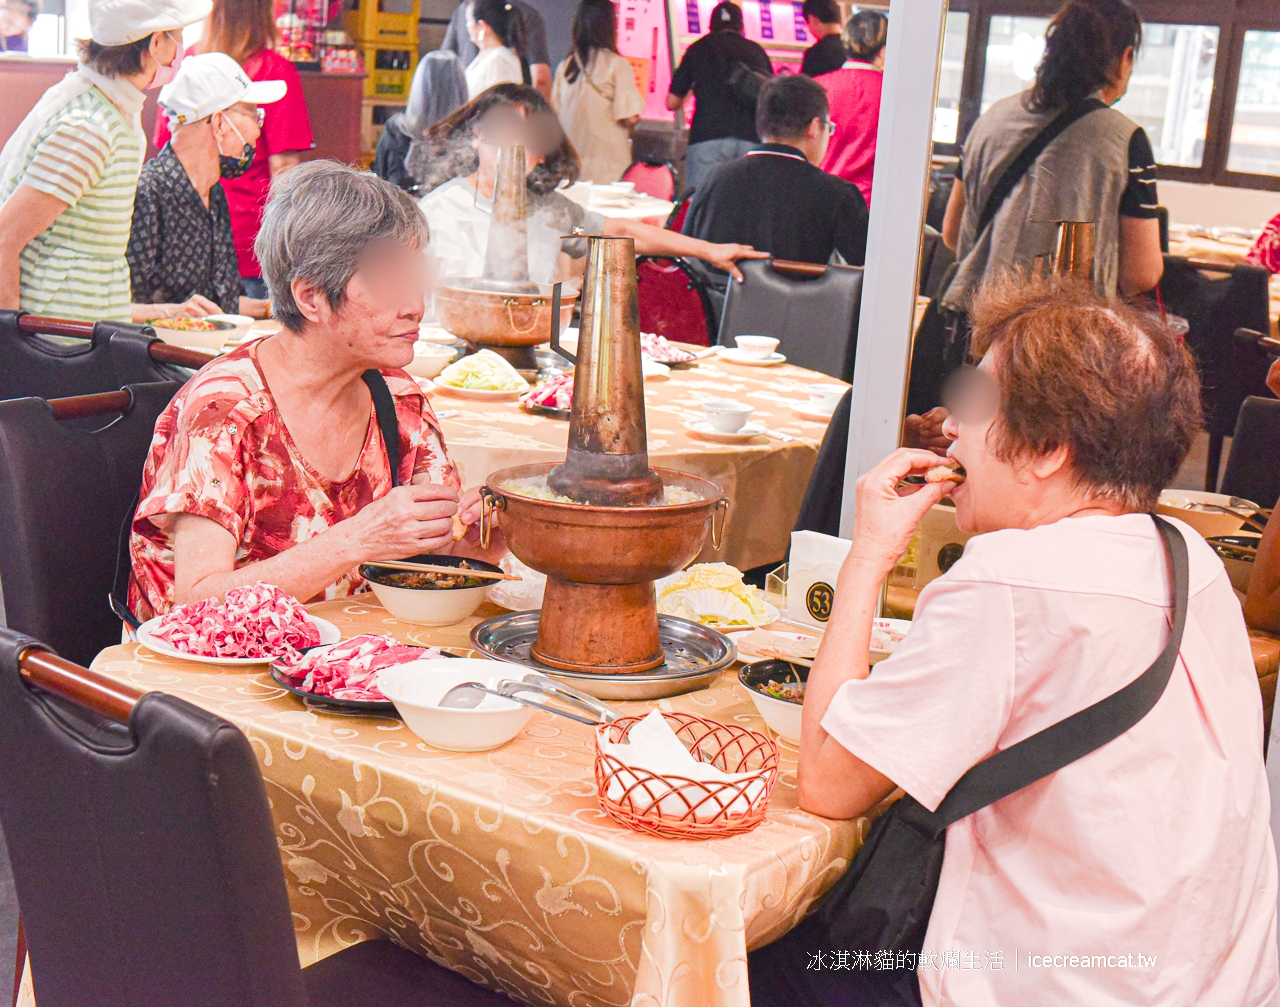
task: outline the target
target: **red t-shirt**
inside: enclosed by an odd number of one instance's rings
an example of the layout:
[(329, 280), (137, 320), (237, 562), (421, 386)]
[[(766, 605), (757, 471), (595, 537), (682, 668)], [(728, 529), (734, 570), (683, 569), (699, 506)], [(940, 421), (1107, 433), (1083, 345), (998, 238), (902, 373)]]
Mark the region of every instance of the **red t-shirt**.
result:
[[(264, 118), (261, 134), (255, 144), (255, 155), (248, 172), (236, 179), (223, 179), (221, 183), (227, 197), (240, 275), (244, 277), (260, 277), (262, 272), (253, 250), (271, 181), (268, 159), (273, 154), (310, 150), (314, 143), (299, 74), (293, 64), (273, 50), (264, 50), (249, 57), (242, 66), (251, 80), (283, 80), (287, 86), (286, 94), (280, 101), (262, 106)], [(170, 133), (165, 116), (158, 115), (154, 139), (157, 149), (169, 141)], [(194, 46), (186, 55), (194, 55)]]
[(836, 128), (821, 168), (856, 185), (870, 206), (883, 77), (883, 73), (871, 64), (850, 60), (840, 69), (814, 78), (827, 90), (831, 120), (835, 122)]

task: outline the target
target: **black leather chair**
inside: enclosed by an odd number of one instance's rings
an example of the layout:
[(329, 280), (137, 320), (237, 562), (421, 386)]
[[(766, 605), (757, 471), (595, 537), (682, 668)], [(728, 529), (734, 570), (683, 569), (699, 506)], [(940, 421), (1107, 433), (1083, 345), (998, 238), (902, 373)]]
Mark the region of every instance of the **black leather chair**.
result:
[(1266, 270), (1252, 265), (1213, 264), (1166, 255), (1160, 289), (1167, 309), (1187, 319), (1190, 325), (1185, 341), (1195, 357), (1201, 380), (1204, 428), (1210, 435), (1205, 490), (1216, 491), (1224, 438), (1233, 434), (1240, 407), (1248, 395), (1266, 395), (1267, 352), (1262, 347), (1246, 344), (1234, 336), (1237, 328), (1270, 331), (1268, 277)]
[(161, 343), (149, 326), (103, 321), (90, 323), (56, 321), (44, 327), (55, 335), (76, 332), (88, 337), (53, 339), (27, 331), (19, 322), (24, 313), (0, 309), (0, 399), (34, 396), (47, 399), (114, 391), (126, 385), (187, 379), (187, 373), (153, 358), (153, 343), (172, 356), (194, 356), (199, 367), (198, 356)]
[(511, 1001), (384, 939), (358, 944), (304, 970), (300, 968), (280, 858), (260, 769), (247, 738), (230, 723), (180, 699), (155, 692), (139, 695), (101, 676), (42, 652), (43, 643), (0, 629), (0, 806), (39, 1007), (500, 1007)]
[[(136, 497), (157, 418), (181, 385), (176, 382), (130, 385), (122, 392), (49, 401), (32, 397), (0, 401), (0, 511), (6, 526), (0, 537), (0, 567), (8, 626), (44, 640), (70, 659), (86, 663), (102, 648), (120, 642), (121, 624), (107, 605), (115, 574), (120, 530)], [(91, 415), (96, 429), (81, 428)]]
[(842, 397), (833, 413), (819, 451), (794, 529), (812, 531), (839, 537), (840, 521), (845, 477), (852, 390)]
[(918, 283), (918, 294), (933, 299), (939, 297), (944, 293), (943, 284), (950, 277), (952, 269), (957, 260), (954, 252), (945, 245), (939, 232), (930, 227), (926, 226), (923, 234)]
[(745, 278), (742, 283), (730, 282), (719, 329), (718, 344), (732, 346), (737, 335), (756, 334), (777, 337), (782, 341), (779, 349), (791, 363), (851, 382), (855, 358), (863, 271), (861, 267), (811, 264), (778, 260), (752, 260), (737, 263)]
[(1274, 507), (1280, 499), (1280, 399), (1251, 396), (1246, 398), (1240, 409), (1221, 487), (1221, 492), (1250, 500), (1265, 508)]

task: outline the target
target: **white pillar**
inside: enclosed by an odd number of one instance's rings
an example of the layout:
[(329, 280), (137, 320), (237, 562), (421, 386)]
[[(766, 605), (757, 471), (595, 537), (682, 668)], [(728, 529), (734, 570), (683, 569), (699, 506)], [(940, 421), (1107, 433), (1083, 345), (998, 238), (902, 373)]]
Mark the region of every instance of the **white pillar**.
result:
[(932, 126), (948, 0), (891, 0), (882, 99), (855, 372), (840, 534), (848, 538), (853, 530), (855, 479), (898, 446), (907, 381), (922, 229), (928, 190)]

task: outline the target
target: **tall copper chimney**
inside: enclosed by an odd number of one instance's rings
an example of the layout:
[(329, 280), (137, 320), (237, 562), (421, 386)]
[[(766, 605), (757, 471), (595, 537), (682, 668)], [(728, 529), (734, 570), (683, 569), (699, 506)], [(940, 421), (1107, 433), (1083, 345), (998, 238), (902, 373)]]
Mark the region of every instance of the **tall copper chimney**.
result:
[(524, 146), (518, 145), (501, 145), (495, 180), (494, 205), (486, 248), (485, 262), (479, 287), (483, 289), (515, 291), (536, 291), (536, 285), (530, 283), (528, 257), (527, 190)]
[(590, 236), (581, 307), (581, 320), (566, 462), (549, 472), (549, 488), (576, 501), (604, 506), (644, 505), (659, 502), (663, 494), (663, 480), (649, 468), (637, 299), (634, 240), (630, 238)]

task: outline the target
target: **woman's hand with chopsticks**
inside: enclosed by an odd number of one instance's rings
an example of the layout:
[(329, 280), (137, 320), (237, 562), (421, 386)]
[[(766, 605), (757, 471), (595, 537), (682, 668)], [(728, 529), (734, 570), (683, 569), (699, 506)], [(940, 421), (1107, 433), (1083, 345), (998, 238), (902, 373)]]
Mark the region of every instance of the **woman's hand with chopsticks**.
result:
[(396, 560), (420, 554), (444, 551), (453, 543), (453, 516), (458, 510), (458, 491), (451, 486), (428, 483), (414, 483), (393, 488), (383, 497), (371, 503), (354, 516), (335, 526), (334, 531), (343, 531), (352, 538), (363, 561)]

